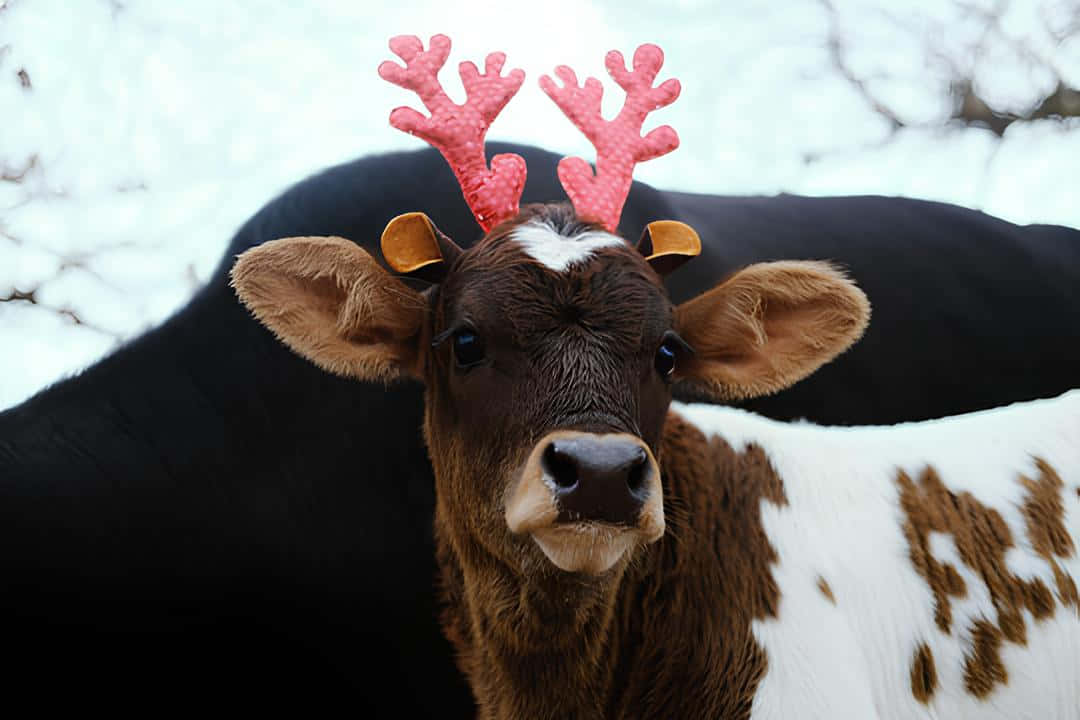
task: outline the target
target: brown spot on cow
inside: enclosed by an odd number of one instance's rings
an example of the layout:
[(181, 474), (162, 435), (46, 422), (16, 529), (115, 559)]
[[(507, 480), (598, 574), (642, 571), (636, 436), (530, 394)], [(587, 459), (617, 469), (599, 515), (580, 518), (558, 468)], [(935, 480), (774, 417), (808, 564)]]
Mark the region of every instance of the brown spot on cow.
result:
[(1065, 526), (1063, 494), (1064, 484), (1056, 471), (1044, 459), (1035, 459), (1040, 476), (1034, 480), (1021, 475), (1021, 482), (1027, 491), (1022, 510), (1025, 521), (1027, 537), (1033, 549), (1051, 566), (1057, 587), (1058, 597), (1063, 604), (1080, 607), (1076, 582), (1059, 565), (1056, 558), (1068, 558), (1075, 554), (1075, 546)]
[[(951, 631), (952, 615), (950, 597), (963, 597), (966, 593), (965, 585), (955, 568), (947, 563), (940, 563), (930, 551), (929, 534), (930, 530), (942, 532), (952, 524), (949, 520), (955, 520), (955, 497), (942, 486), (931, 470), (926, 470), (921, 479), (923, 488), (922, 494), (907, 474), (901, 471), (897, 479), (901, 492), (901, 503), (906, 519), (903, 529), (909, 548), (909, 556), (916, 570), (929, 584), (935, 600), (935, 622), (942, 631), (947, 633)], [(948, 508), (953, 508), (953, 514), (948, 514)]]
[(927, 704), (936, 690), (938, 683), (935, 662), (932, 652), (926, 643), (920, 643), (916, 649), (913, 659), (910, 673), (912, 692), (915, 698), (923, 704)]
[[(1012, 573), (1005, 561), (1006, 553), (1015, 546), (1012, 532), (998, 511), (984, 505), (969, 492), (951, 493), (933, 468), (926, 467), (916, 483), (905, 472), (899, 472), (900, 503), (905, 515), (903, 530), (909, 546), (909, 556), (918, 573), (927, 581), (935, 600), (935, 622), (943, 633), (952, 634), (952, 599), (966, 595), (965, 585), (956, 568), (935, 558), (930, 547), (930, 532), (950, 535), (961, 561), (984, 583), (996, 613), (996, 621), (985, 617), (974, 621), (969, 629), (972, 646), (964, 661), (965, 684), (969, 692), (983, 698), (998, 684), (1007, 682), (1007, 672), (999, 654), (1003, 640), (1022, 645), (1027, 642), (1027, 625), (1023, 610), (1028, 610), (1036, 620), (1053, 616), (1056, 605), (1053, 593), (1040, 578), (1024, 579)], [(1027, 492), (1022, 508), (1028, 539), (1036, 553), (1052, 567), (1060, 602), (1077, 605), (1075, 582), (1060, 567), (1054, 558), (1071, 556), (1075, 548), (1064, 526), (1063, 483), (1050, 465), (1037, 459), (1039, 477), (1035, 480), (1022, 476), (1018, 479)]]
[(969, 692), (979, 698), (983, 698), (990, 694), (997, 683), (1005, 684), (1008, 680), (1008, 675), (1000, 656), (1000, 649), (1002, 642), (1002, 634), (993, 623), (985, 619), (979, 619), (974, 622), (971, 630), (972, 638), (972, 652), (965, 655), (964, 666), (965, 686)]
[(831, 603), (835, 605), (836, 601), (835, 597), (831, 588), (827, 581), (822, 576), (818, 576), (817, 581), (817, 587), (824, 597)]

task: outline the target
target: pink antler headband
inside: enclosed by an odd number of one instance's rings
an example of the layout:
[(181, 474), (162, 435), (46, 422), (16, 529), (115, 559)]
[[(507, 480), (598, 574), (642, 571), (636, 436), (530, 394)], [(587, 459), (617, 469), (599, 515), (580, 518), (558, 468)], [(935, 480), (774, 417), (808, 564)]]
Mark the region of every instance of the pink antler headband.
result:
[(595, 78), (589, 77), (581, 88), (574, 73), (568, 66), (558, 66), (554, 72), (564, 83), (561, 89), (546, 75), (541, 77), (540, 86), (592, 143), (597, 151), (597, 171), (595, 176), (587, 163), (579, 158), (563, 158), (558, 167), (559, 178), (579, 217), (599, 223), (614, 233), (631, 184), (634, 165), (666, 154), (678, 147), (679, 140), (675, 130), (666, 124), (641, 137), (640, 132), (648, 112), (670, 105), (679, 95), (681, 88), (678, 80), (670, 79), (655, 88), (651, 85), (663, 63), (663, 52), (656, 45), (644, 44), (635, 51), (632, 71), (627, 71), (622, 54), (613, 50), (607, 54), (605, 61), (608, 72), (626, 92), (626, 99), (620, 113), (611, 121), (604, 120), (601, 114), (602, 85)]
[[(450, 39), (444, 35), (434, 35), (426, 52), (416, 36), (398, 36), (390, 39), (390, 49), (407, 63), (404, 68), (388, 60), (379, 66), (380, 77), (417, 93), (431, 115), (430, 119), (405, 106), (391, 112), (390, 122), (394, 127), (425, 139), (446, 157), (480, 226), (486, 231), (499, 222), (516, 216), (526, 176), (525, 161), (516, 154), (495, 155), (488, 169), (482, 145), (489, 125), (520, 88), (525, 74), (519, 69), (500, 77), (505, 58), (502, 52), (488, 54), (483, 76), (471, 62), (462, 62), (458, 69), (468, 98), (462, 106), (449, 99), (436, 78), (449, 55)], [(602, 85), (591, 76), (581, 87), (573, 70), (560, 64), (554, 72), (564, 85), (560, 87), (546, 75), (539, 80), (542, 89), (593, 144), (597, 152), (596, 175), (583, 159), (566, 157), (558, 165), (558, 176), (579, 217), (615, 231), (631, 184), (634, 165), (669, 153), (680, 144), (675, 130), (665, 124), (641, 137), (641, 128), (648, 113), (673, 103), (680, 93), (680, 82), (672, 78), (655, 87), (653, 83), (663, 63), (663, 53), (657, 45), (643, 44), (635, 50), (632, 70), (627, 70), (623, 56), (617, 51), (608, 52), (605, 64), (612, 77), (627, 93), (621, 112), (610, 122), (601, 116)]]
[(506, 57), (502, 52), (491, 53), (486, 57), (485, 72), (482, 76), (472, 62), (462, 62), (458, 71), (467, 94), (464, 105), (455, 104), (446, 94), (437, 80), (437, 73), (445, 63), (450, 50), (450, 39), (442, 34), (431, 37), (428, 50), (424, 52), (420, 39), (414, 36), (396, 36), (390, 40), (389, 48), (406, 62), (405, 68), (391, 61), (385, 61), (378, 68), (379, 75), (387, 81), (416, 92), (431, 115), (430, 119), (409, 107), (398, 107), (391, 113), (390, 122), (393, 127), (422, 138), (440, 151), (451, 167), (480, 226), (487, 231), (501, 220), (516, 215), (526, 176), (525, 161), (517, 154), (502, 154), (494, 157), (489, 170), (484, 154), (484, 138), (490, 124), (520, 87), (524, 79), (524, 72), (517, 68), (504, 77), (500, 75)]

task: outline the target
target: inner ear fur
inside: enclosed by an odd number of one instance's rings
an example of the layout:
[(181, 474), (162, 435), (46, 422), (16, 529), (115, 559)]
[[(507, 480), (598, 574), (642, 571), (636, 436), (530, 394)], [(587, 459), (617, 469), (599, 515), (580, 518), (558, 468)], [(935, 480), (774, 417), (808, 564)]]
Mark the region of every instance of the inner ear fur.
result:
[(720, 402), (745, 399), (777, 392), (801, 380), (851, 346), (864, 332), (870, 316), (870, 304), (864, 293), (838, 269), (824, 262), (786, 261), (747, 266), (714, 289), (676, 308), (676, 324), (679, 333), (694, 349), (694, 353), (678, 364), (676, 379), (692, 389)]
[(420, 348), (425, 327), (427, 305), (422, 295), (391, 276), (366, 252), (348, 240), (338, 237), (295, 237), (268, 242), (240, 254), (231, 271), (231, 283), (244, 305), (289, 348), (335, 375), (372, 381), (389, 381), (405, 376), (422, 376)]

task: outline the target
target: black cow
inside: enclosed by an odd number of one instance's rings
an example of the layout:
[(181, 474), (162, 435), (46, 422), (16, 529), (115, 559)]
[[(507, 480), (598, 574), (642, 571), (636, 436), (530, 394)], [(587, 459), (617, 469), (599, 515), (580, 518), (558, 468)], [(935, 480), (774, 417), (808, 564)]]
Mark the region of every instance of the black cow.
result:
[[(373, 249), (387, 220), (406, 211), (424, 211), (462, 245), (481, 236), (442, 157), (429, 150), (369, 157), (328, 170), (288, 190), (241, 227), (211, 280), (180, 313), (76, 377), (56, 385), (0, 416), (0, 650), (7, 662), (0, 679), (6, 702), (145, 713), (167, 709), (242, 708), (248, 712), (338, 706), (372, 715), (466, 717), (472, 705), (438, 629), (433, 589), (432, 480), (420, 437), (421, 399), (419, 386), (378, 387), (336, 379), (293, 355), (245, 313), (226, 284), (226, 274), (237, 252), (270, 239), (298, 235), (341, 235)], [(1080, 383), (1080, 231), (1050, 226), (1019, 227), (957, 206), (890, 198), (714, 197), (665, 192), (635, 184), (619, 229), (632, 240), (651, 219), (679, 219), (697, 228), (705, 243), (704, 255), (672, 277), (675, 302), (701, 292), (735, 267), (757, 260), (824, 257), (845, 264), (875, 305), (869, 331), (855, 348), (793, 389), (748, 406), (778, 418), (805, 417), (825, 423), (887, 423), (937, 416), (1055, 394)], [(555, 172), (557, 156), (535, 149), (491, 144), (490, 152), (519, 152), (531, 171), (523, 202), (562, 198)]]

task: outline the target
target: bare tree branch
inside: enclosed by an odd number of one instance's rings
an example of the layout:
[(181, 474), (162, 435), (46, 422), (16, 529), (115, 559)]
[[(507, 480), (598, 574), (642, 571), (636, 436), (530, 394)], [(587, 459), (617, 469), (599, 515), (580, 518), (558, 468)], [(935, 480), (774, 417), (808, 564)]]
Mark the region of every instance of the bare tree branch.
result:
[(838, 13), (830, 0), (819, 0), (820, 4), (824, 7), (829, 16), (829, 32), (826, 45), (833, 66), (848, 83), (858, 93), (874, 112), (888, 121), (891, 129), (890, 135), (907, 125), (889, 106), (874, 95), (863, 78), (858, 77), (847, 64), (844, 52), (843, 38), (840, 31)]
[(1060, 79), (1055, 91), (1021, 114), (996, 111), (975, 92), (970, 79), (957, 80), (952, 91), (956, 106), (950, 119), (966, 125), (986, 127), (999, 137), (1003, 136), (1008, 127), (1017, 122), (1027, 122), (1045, 119), (1061, 120), (1073, 117), (1080, 117), (1080, 92), (1064, 84)]
[(28, 291), (21, 291), (14, 288), (6, 297), (0, 297), (0, 303), (13, 302), (24, 302), (57, 314), (76, 324), (113, 339), (119, 344), (123, 339), (123, 335), (85, 321), (70, 307), (63, 306), (59, 307), (46, 304), (38, 300), (36, 296), (40, 289), (40, 285)]
[[(1012, 123), (1047, 119), (1060, 120), (1080, 116), (1080, 91), (1066, 83), (1054, 61), (1004, 30), (1001, 20), (1011, 6), (1009, 0), (1000, 0), (989, 8), (963, 0), (953, 1), (964, 17), (973, 18), (982, 25), (978, 39), (971, 48), (973, 61), (961, 69), (947, 52), (932, 45), (926, 49), (928, 56), (944, 67), (951, 78), (947, 87), (954, 107), (946, 123), (956, 126), (983, 127), (1001, 138)], [(1004, 45), (1034, 65), (1051, 73), (1056, 82), (1055, 89), (1019, 113), (996, 108), (978, 93), (974, 79), (975, 66), (991, 44)], [(857, 74), (847, 63), (839, 15), (831, 0), (817, 0), (830, 16), (827, 46), (833, 67), (858, 94), (875, 113), (887, 121), (893, 134), (900, 129), (914, 126), (904, 121), (896, 111), (874, 94), (868, 82), (871, 78)], [(1080, 2), (1076, 2), (1075, 21), (1070, 22), (1066, 32), (1054, 35), (1061, 41), (1074, 32), (1080, 32)], [(888, 19), (900, 28), (905, 24), (888, 12), (882, 11)], [(1044, 10), (1042, 17), (1045, 25), (1050, 24)]]

